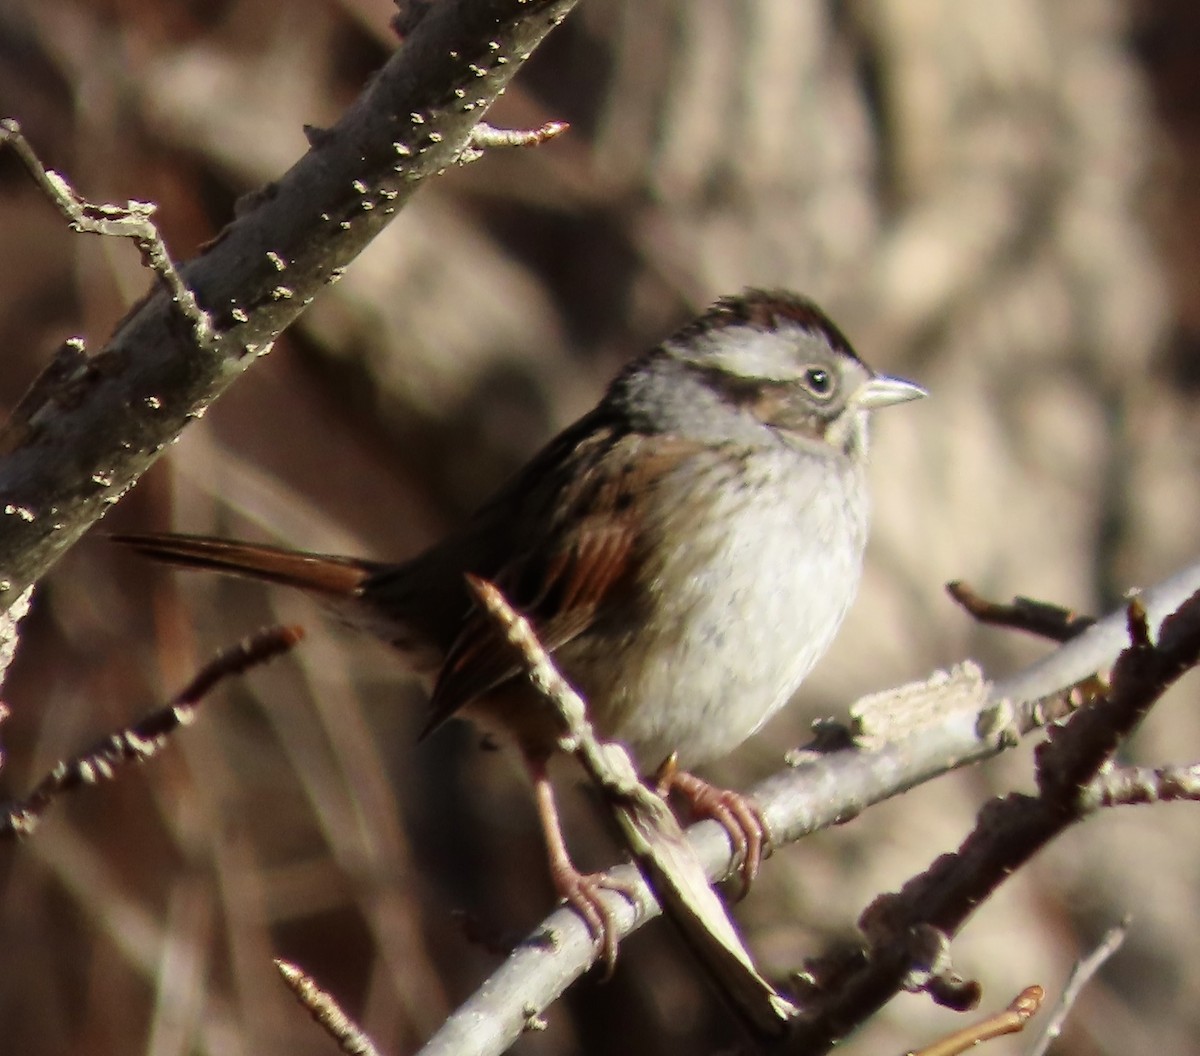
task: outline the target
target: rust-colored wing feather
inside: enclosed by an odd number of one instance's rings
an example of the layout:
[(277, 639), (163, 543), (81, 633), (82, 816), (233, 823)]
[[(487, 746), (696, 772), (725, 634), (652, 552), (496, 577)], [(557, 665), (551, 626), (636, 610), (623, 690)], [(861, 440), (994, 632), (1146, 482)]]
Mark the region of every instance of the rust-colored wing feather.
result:
[[(495, 582), (512, 604), (530, 620), (541, 642), (551, 653), (584, 632), (633, 587), (641, 551), (641, 521), (632, 515), (634, 496), (654, 487), (659, 479), (700, 448), (699, 444), (667, 436), (593, 434), (574, 450), (572, 471), (553, 493), (542, 496), (541, 518), (518, 518), (518, 523), (543, 525), (540, 531), (514, 546), (508, 561), (497, 569), (469, 570)], [(519, 672), (510, 647), (501, 640), (492, 621), (480, 611), (472, 610), (446, 657), (432, 694), (430, 716), (421, 736), (427, 735), (469, 702), (496, 688)]]
[(630, 430), (627, 424), (606, 422), (598, 409), (561, 434), (459, 532), (407, 562), (389, 565), (345, 557), (309, 554), (276, 547), (198, 536), (169, 534), (112, 536), (141, 554), (173, 564), (243, 576), (294, 587), (327, 598), (344, 617), (394, 644), (420, 674), (437, 674), (423, 737), (467, 704), (512, 678), (519, 668), (489, 619), (470, 605), (464, 577), (468, 572), (494, 582), (531, 621), (543, 644), (552, 652), (584, 632), (632, 590), (642, 549), (642, 520), (635, 515), (637, 502), (665, 476), (702, 448), (702, 443)]

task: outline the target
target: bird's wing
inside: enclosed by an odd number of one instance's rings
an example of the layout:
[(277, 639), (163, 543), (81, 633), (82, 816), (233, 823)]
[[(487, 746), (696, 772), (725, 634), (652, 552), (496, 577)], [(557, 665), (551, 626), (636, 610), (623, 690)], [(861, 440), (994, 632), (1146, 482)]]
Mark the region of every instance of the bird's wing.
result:
[[(514, 540), (515, 557), (496, 569), (476, 573), (495, 582), (512, 605), (530, 620), (540, 641), (551, 653), (581, 634), (634, 587), (636, 567), (641, 555), (642, 527), (639, 519), (627, 514), (636, 499), (701, 447), (698, 443), (677, 438), (628, 434), (590, 437), (584, 441), (592, 450), (577, 449), (578, 460), (569, 482), (539, 500), (541, 522), (551, 527), (525, 540)], [(519, 668), (512, 651), (489, 616), (473, 608), (447, 655), (432, 694), (430, 716), (421, 736), (427, 735), (466, 704), (515, 676)]]

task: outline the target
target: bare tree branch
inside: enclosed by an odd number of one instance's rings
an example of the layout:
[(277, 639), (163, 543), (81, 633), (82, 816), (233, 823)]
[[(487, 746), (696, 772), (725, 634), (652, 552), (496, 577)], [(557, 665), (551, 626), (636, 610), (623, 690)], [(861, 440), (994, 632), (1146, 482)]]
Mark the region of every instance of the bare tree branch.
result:
[(274, 963), (285, 983), (318, 1024), (334, 1039), (341, 1051), (349, 1056), (379, 1056), (379, 1051), (371, 1039), (344, 1011), (330, 994), (319, 987), (311, 977), (295, 964), (282, 959), (276, 959)]
[(991, 1039), (1022, 1031), (1029, 1020), (1040, 1009), (1044, 996), (1044, 989), (1036, 984), (1024, 989), (1003, 1012), (993, 1014), (976, 1024), (958, 1031), (919, 1051), (911, 1056), (958, 1056)]
[(519, 130), (497, 128), (481, 121), (472, 132), (469, 146), (460, 153), (459, 161), (464, 164), (478, 160), (490, 149), (505, 149), (537, 146), (561, 135), (569, 129), (569, 123), (561, 121), (550, 121), (535, 129)]
[(950, 596), (979, 622), (1021, 630), (1059, 642), (1065, 642), (1078, 635), (1096, 622), (1092, 617), (1082, 616), (1059, 606), (1021, 596), (1006, 604), (991, 601), (979, 595), (964, 581), (952, 581), (945, 586)]
[[(20, 636), (20, 623), (27, 614), (32, 596), (32, 589), (27, 589), (6, 612), (0, 613), (0, 687), (4, 682), (10, 665), (15, 656)], [(4, 757), (0, 752), (0, 764)]]
[(129, 238), (135, 242), (146, 264), (162, 282), (172, 302), (192, 326), (192, 338), (199, 347), (206, 347), (214, 340), (211, 321), (181, 277), (152, 218), (157, 207), (152, 203), (130, 201), (124, 206), (92, 204), (82, 199), (59, 173), (45, 169), (20, 130), (18, 123), (11, 119), (0, 119), (0, 149), (6, 145), (15, 152), (36, 183), (70, 223), (71, 228), (78, 232)]
[[(456, 161), (471, 144), (473, 129), (536, 46), (577, 0), (448, 0), (428, 8), (402, 45), (336, 126), (310, 137), (313, 148), (282, 177), (252, 197), (243, 213), (199, 256), (181, 268), (182, 287), (154, 291), (130, 312), (104, 349), (91, 358), (82, 357), (51, 386), (43, 386), (39, 402), (0, 435), (0, 493), (5, 499), (0, 524), (0, 611), (6, 608), (136, 481), (172, 439), (246, 369), (387, 224), (418, 187)], [(105, 224), (111, 210), (82, 203), (59, 176), (52, 180), (56, 205), (70, 202), (78, 215)], [(126, 206), (124, 219), (149, 221), (144, 209)], [(195, 309), (179, 309), (194, 296)]]
[[(945, 772), (995, 755), (1034, 727), (1040, 703), (1065, 693), (1096, 671), (1109, 668), (1129, 642), (1127, 613), (1120, 609), (1022, 672), (989, 686), (985, 700), (965, 706), (946, 700), (941, 715), (904, 739), (862, 747), (855, 745), (800, 753), (799, 764), (766, 780), (753, 790), (753, 797), (763, 806), (778, 846), (797, 840), (811, 832), (847, 820), (873, 804)], [(562, 908), (551, 914), (488, 980), (450, 1017), (421, 1050), (421, 1056), (448, 1056), (469, 1053), (487, 1056), (505, 1051), (526, 1027), (526, 1010), (546, 1008), (594, 963), (595, 953), (590, 935), (577, 914)], [(687, 837), (711, 880), (725, 879), (736, 866), (725, 829), (708, 819), (688, 828)], [(1154, 626), (1200, 589), (1200, 562), (1139, 596)], [(655, 903), (637, 920), (632, 907), (614, 895), (610, 902), (623, 936), (658, 915)], [(640, 882), (637, 870), (626, 864), (609, 871), (629, 884)], [(895, 984), (879, 991), (879, 1004), (895, 993)]]
[(1064, 1023), (1083, 989), (1100, 968), (1119, 950), (1125, 939), (1129, 924), (1128, 917), (1117, 926), (1109, 929), (1095, 949), (1075, 965), (1064, 989), (1036, 1043), (1030, 1051), (1029, 1056), (1043, 1056), (1060, 1034)]
[[(817, 1013), (797, 1024), (790, 1039), (793, 1052), (821, 1052), (874, 1012), (902, 988), (911, 988), (912, 937), (930, 929), (948, 942), (995, 889), (1055, 837), (1099, 807), (1086, 788), (1112, 756), (1119, 744), (1173, 680), (1200, 660), (1200, 590), (1163, 622), (1157, 645), (1152, 642), (1144, 608), (1136, 599), (1127, 609), (1127, 632), (1132, 641), (1113, 665), (1111, 689), (1061, 725), (1052, 727), (1036, 754), (1038, 796), (1011, 795), (984, 805), (975, 827), (955, 853), (942, 856), (926, 872), (909, 881), (898, 894), (880, 896), (858, 922), (866, 940), (860, 962), (849, 971), (839, 963), (836, 978), (818, 964), (812, 971), (822, 1002)], [(960, 1008), (972, 996), (969, 984), (948, 995), (920, 982), (936, 999)]]
[[(1123, 608), (1109, 615), (1063, 646), (1022, 671), (996, 683), (993, 692), (994, 699), (1030, 704), (1062, 692), (1065, 688), (1084, 682), (1097, 673), (1107, 671), (1130, 642), (1125, 612)], [(1150, 627), (1156, 628), (1200, 588), (1200, 561), (1190, 565), (1155, 587), (1138, 593), (1138, 599), (1146, 611)]]
[(67, 791), (113, 779), (122, 764), (147, 761), (162, 748), (170, 735), (193, 720), (196, 706), (219, 682), (290, 651), (304, 637), (301, 627), (270, 627), (220, 654), (203, 668), (169, 704), (153, 711), (131, 726), (108, 737), (73, 759), (57, 764), (26, 798), (0, 808), (0, 840), (12, 840), (30, 835), (54, 800)]
[(1093, 801), (1096, 806), (1143, 805), (1184, 800), (1194, 801), (1200, 799), (1200, 763), (1187, 766), (1141, 767), (1135, 766), (1116, 766), (1105, 770), (1094, 779), (1084, 792), (1090, 806)]

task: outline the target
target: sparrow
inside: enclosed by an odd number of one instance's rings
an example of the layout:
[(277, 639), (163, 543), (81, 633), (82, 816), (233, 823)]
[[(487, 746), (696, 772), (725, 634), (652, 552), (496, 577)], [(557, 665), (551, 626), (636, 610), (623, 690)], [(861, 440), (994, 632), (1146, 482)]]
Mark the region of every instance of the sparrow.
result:
[(471, 603), (466, 576), (492, 581), (529, 621), (565, 676), (587, 701), (589, 719), (600, 735), (626, 745), (645, 774), (656, 768), (659, 791), (681, 793), (696, 814), (713, 816), (726, 827), (748, 883), (770, 838), (760, 810), (744, 796), (703, 782), (691, 768), (730, 753), (787, 702), (828, 647), (857, 591), (868, 530), (868, 419), (873, 411), (926, 395), (916, 384), (872, 371), (814, 302), (788, 291), (751, 289), (720, 301), (620, 371), (596, 406), (555, 438), (457, 530), (415, 557), (393, 564), (199, 536), (164, 534), (113, 537), (150, 558), (282, 584), (315, 595), (346, 620), (388, 642), (431, 690), (423, 738), (452, 718), (469, 718), (491, 739), (514, 747), (532, 782), (555, 888), (580, 913), (609, 956), (616, 949), (612, 921), (600, 895), (605, 879), (578, 871), (568, 853), (546, 767), (561, 733), (487, 616)]

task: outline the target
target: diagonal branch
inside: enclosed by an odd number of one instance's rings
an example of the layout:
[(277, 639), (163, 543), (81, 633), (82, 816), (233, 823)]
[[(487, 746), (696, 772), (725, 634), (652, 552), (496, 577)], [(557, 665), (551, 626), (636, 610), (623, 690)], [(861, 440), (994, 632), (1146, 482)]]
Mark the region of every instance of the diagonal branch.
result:
[(198, 705), (219, 682), (241, 674), (292, 649), (303, 638), (303, 629), (297, 626), (267, 628), (225, 651), (211, 661), (165, 706), (151, 712), (130, 726), (107, 737), (71, 760), (58, 763), (24, 799), (0, 806), (0, 841), (24, 838), (32, 834), (46, 811), (59, 796), (80, 787), (114, 779), (122, 765), (133, 762), (144, 762), (159, 752), (173, 733), (192, 722)]
[(1063, 1025), (1084, 988), (1100, 969), (1123, 945), (1130, 922), (1127, 917), (1117, 925), (1109, 929), (1095, 949), (1076, 963), (1060, 997), (1028, 1056), (1044, 1056), (1061, 1032)]
[(371, 1039), (344, 1011), (333, 996), (319, 987), (313, 979), (298, 966), (278, 957), (274, 963), (284, 982), (298, 1000), (309, 1012), (315, 1022), (331, 1036), (343, 1053), (353, 1056), (380, 1056), (379, 1050)]
[(979, 622), (1021, 630), (1058, 642), (1068, 641), (1094, 624), (1095, 620), (1059, 606), (1021, 596), (1006, 604), (989, 601), (978, 594), (967, 584), (961, 581), (952, 581), (945, 586), (948, 594)]
[(866, 938), (861, 967), (832, 984), (821, 979), (824, 999), (819, 1012), (792, 1032), (792, 1051), (808, 1053), (824, 1051), (903, 988), (927, 989), (942, 1003), (968, 1008), (978, 996), (977, 984), (965, 984), (940, 970), (953, 984), (944, 994), (924, 980), (912, 984), (911, 938), (931, 932), (947, 944), (981, 904), (1048, 842), (1101, 806), (1087, 788), (1129, 733), (1173, 681), (1200, 661), (1200, 594), (1198, 590), (1161, 624), (1158, 643), (1152, 643), (1143, 605), (1131, 601), (1126, 616), (1130, 642), (1113, 664), (1111, 689), (1062, 724), (1051, 728), (1049, 738), (1036, 750), (1038, 795), (1010, 795), (985, 805), (974, 828), (955, 853), (942, 856), (924, 873), (910, 880), (899, 893), (879, 897), (864, 914), (859, 924)]
[[(383, 228), (424, 182), (452, 165), (472, 143), (473, 130), (534, 48), (574, 5), (576, 0), (445, 0), (426, 9), (401, 46), (336, 125), (310, 137), (313, 146), (286, 174), (251, 198), (245, 210), (198, 257), (179, 268), (184, 293), (156, 288), (124, 318), (106, 347), (90, 358), (79, 355), (0, 436), (0, 612), (4, 610), (137, 480), (173, 438), (246, 369)], [(105, 208), (77, 204), (83, 215), (103, 219)], [(174, 298), (195, 298), (195, 312), (181, 313)], [(74, 194), (58, 177), (58, 203)]]
[(1024, 989), (1005, 1010), (990, 1015), (980, 1022), (956, 1032), (915, 1053), (910, 1056), (957, 1056), (975, 1049), (988, 1040), (1023, 1031), (1029, 1020), (1037, 1013), (1045, 996), (1043, 988), (1035, 984)]

